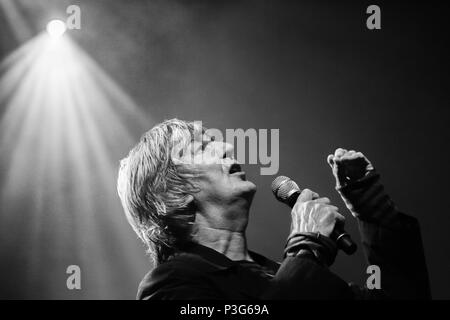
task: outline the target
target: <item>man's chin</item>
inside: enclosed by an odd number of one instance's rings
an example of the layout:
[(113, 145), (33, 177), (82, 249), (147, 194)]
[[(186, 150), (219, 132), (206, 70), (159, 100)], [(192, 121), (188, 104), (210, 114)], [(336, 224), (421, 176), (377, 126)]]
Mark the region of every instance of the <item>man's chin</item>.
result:
[[(248, 198), (249, 196), (251, 200), (252, 199), (257, 190), (257, 189), (256, 185), (252, 182), (247, 180), (243, 181), (242, 180), (243, 190), (244, 188), (243, 192), (246, 196)], [(245, 184), (245, 188), (244, 186)]]

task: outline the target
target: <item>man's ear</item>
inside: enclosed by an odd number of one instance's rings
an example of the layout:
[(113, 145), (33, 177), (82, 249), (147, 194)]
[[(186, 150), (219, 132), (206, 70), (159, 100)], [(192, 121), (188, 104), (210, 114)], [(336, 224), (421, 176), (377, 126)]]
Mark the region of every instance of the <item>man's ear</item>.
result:
[(194, 200), (195, 200), (193, 196), (191, 195), (187, 195), (186, 199), (188, 206), (190, 206), (194, 204)]
[(193, 165), (189, 163), (183, 161), (183, 159), (171, 159), (174, 164), (176, 168), (178, 174), (182, 177), (186, 179), (191, 179), (195, 178), (198, 174), (198, 169)]
[(195, 214), (197, 210), (196, 209), (195, 199), (193, 195), (188, 195), (186, 198), (187, 203), (188, 211), (194, 213), (192, 216), (192, 220), (191, 223), (194, 223), (196, 218), (196, 216)]
[(175, 166), (180, 166), (184, 164), (184, 163), (180, 157), (171, 157), (171, 160)]

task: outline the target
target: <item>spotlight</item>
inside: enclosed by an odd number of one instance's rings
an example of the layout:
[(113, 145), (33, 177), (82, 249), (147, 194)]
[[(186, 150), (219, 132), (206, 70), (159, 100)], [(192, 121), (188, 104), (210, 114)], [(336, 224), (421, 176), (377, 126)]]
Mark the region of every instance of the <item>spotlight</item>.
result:
[(47, 31), (52, 38), (58, 38), (62, 36), (66, 30), (66, 26), (64, 22), (60, 20), (51, 20), (47, 25)]

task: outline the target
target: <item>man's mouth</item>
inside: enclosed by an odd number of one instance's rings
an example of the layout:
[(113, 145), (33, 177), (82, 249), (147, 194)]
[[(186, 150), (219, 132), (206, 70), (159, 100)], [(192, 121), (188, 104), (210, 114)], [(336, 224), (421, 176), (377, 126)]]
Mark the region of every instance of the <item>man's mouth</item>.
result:
[(230, 166), (229, 173), (232, 176), (236, 176), (240, 177), (241, 180), (246, 181), (246, 176), (245, 172), (243, 172), (241, 167), (239, 164), (235, 163)]
[(235, 163), (231, 165), (229, 170), (229, 174), (233, 174), (238, 172), (242, 172), (241, 166), (239, 164)]

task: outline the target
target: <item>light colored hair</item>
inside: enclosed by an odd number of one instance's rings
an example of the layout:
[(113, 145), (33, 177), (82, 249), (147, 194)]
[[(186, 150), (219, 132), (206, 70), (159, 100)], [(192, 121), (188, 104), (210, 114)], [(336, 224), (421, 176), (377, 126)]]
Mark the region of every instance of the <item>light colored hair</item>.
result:
[(192, 141), (197, 124), (176, 119), (170, 119), (157, 125), (145, 133), (137, 144), (120, 163), (117, 188), (127, 219), (139, 237), (147, 247), (147, 251), (155, 265), (164, 262), (190, 239), (191, 226), (195, 218), (195, 210), (190, 200), (193, 193), (197, 191), (193, 184), (184, 176), (179, 173), (171, 157), (173, 148), (187, 147)]

